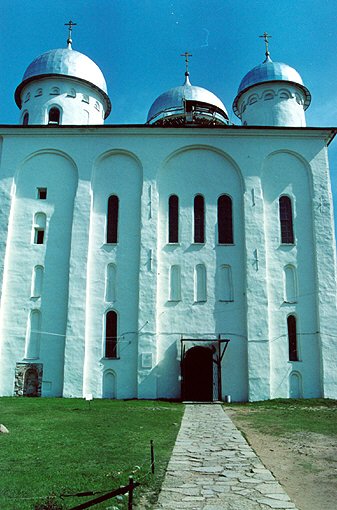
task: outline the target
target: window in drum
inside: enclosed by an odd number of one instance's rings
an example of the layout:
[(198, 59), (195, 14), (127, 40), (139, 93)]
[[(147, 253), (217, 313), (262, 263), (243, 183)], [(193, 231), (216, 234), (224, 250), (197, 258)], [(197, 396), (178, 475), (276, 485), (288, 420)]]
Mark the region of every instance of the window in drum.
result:
[(51, 125), (59, 125), (60, 123), (60, 111), (58, 108), (54, 107), (50, 109), (48, 119), (48, 124)]

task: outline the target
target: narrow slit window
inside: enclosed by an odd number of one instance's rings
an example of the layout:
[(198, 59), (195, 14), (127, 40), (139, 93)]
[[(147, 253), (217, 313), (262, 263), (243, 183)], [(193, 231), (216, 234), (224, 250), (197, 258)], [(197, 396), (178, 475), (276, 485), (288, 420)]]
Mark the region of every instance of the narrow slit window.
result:
[(194, 243), (205, 243), (205, 221), (204, 217), (205, 213), (204, 198), (202, 195), (197, 195), (194, 200)]
[(29, 113), (27, 112), (26, 111), (23, 117), (23, 125), (25, 126), (29, 124)]
[(119, 204), (119, 198), (115, 195), (111, 195), (108, 200), (107, 224), (107, 243), (112, 243), (116, 244), (118, 241), (118, 226)]
[(289, 349), (289, 360), (292, 361), (298, 361), (298, 355), (297, 336), (297, 332), (296, 317), (290, 314), (287, 318), (288, 339)]
[(172, 194), (169, 198), (169, 243), (178, 243), (179, 239), (179, 201), (178, 196)]
[(218, 199), (217, 217), (218, 223), (218, 244), (233, 244), (233, 229), (232, 206), (232, 199), (227, 195), (221, 195)]
[(293, 222), (292, 211), (292, 206), (290, 198), (287, 196), (281, 196), (279, 200), (280, 229), (281, 231), (281, 244), (294, 244)]
[(117, 358), (117, 313), (114, 311), (109, 311), (106, 315), (106, 321), (105, 344), (105, 358)]

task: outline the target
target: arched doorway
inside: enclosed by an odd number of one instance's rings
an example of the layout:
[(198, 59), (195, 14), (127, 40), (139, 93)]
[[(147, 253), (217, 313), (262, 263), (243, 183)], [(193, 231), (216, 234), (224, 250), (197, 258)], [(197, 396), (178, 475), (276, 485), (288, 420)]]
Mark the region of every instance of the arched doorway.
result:
[(38, 395), (38, 374), (36, 370), (32, 368), (27, 370), (26, 371), (24, 377), (24, 386), (23, 395), (29, 397), (37, 397)]
[(183, 396), (184, 400), (193, 401), (213, 401), (213, 351), (209, 348), (196, 346), (186, 351), (183, 362)]

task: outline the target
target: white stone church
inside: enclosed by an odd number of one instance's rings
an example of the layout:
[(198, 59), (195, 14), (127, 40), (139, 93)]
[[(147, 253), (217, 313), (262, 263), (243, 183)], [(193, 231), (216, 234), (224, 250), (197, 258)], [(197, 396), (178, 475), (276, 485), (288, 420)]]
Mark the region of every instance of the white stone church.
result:
[(112, 109), (104, 77), (97, 65), (88, 57), (74, 50), (70, 36), (67, 47), (43, 53), (28, 66), (14, 96), (20, 111), (20, 125), (0, 126), (0, 271), (1, 299), (0, 322), (0, 395), (83, 397), (91, 393), (94, 398), (169, 398), (189, 400), (216, 400), (251, 401), (282, 397), (337, 397), (337, 323), (336, 254), (327, 147), (336, 134), (334, 128), (306, 128), (305, 113), (312, 97), (295, 68), (271, 60), (267, 45), (265, 60), (246, 74), (241, 82), (232, 106), (242, 125), (231, 125), (224, 103), (210, 91), (190, 83), (187, 69), (184, 83), (161, 94), (149, 107), (148, 119), (139, 125), (103, 125)]

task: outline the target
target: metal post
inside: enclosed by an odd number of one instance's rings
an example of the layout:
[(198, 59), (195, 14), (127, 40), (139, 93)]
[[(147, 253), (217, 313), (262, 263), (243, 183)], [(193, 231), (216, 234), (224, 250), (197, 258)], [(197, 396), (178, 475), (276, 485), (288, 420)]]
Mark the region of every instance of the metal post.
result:
[(154, 447), (153, 440), (150, 440), (151, 454), (151, 471), (153, 475), (155, 471), (155, 462), (154, 451)]
[(128, 510), (132, 510), (133, 496), (134, 485), (133, 478), (131, 475), (129, 478), (129, 483), (128, 500)]

